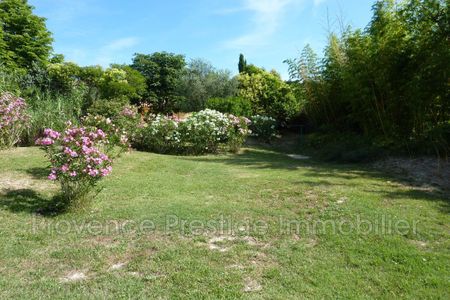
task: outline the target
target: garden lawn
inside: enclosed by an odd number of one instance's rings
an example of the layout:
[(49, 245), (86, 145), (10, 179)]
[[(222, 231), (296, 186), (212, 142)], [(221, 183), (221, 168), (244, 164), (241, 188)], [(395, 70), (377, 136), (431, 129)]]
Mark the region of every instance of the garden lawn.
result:
[(298, 298), (435, 298), (448, 299), (450, 288), (450, 264), (449, 197), (447, 193), (409, 184), (361, 165), (335, 165), (291, 158), (280, 152), (249, 147), (236, 155), (193, 157), (178, 157), (136, 152), (124, 155), (114, 163), (113, 174), (100, 183), (101, 189), (88, 212), (53, 215), (41, 214), (59, 187), (46, 179), (48, 172), (44, 152), (36, 148), (19, 148), (0, 152), (0, 298), (46, 299), (71, 298), (247, 298), (281, 299)]

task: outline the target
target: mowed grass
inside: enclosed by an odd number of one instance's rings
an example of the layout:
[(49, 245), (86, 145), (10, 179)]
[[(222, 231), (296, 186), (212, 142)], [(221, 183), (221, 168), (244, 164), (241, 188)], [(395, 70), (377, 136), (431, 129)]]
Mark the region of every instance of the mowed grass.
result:
[(90, 210), (84, 213), (69, 213), (51, 216), (39, 214), (58, 191), (58, 186), (47, 181), (47, 164), (42, 151), (36, 148), (20, 148), (0, 152), (0, 298), (46, 299), (67, 298), (149, 298), (170, 299), (253, 298), (276, 299), (323, 298), (380, 298), (449, 299), (450, 286), (449, 193), (413, 186), (362, 165), (334, 165), (290, 158), (283, 153), (255, 148), (244, 149), (241, 154), (197, 157), (179, 157), (137, 152), (126, 154), (116, 161), (112, 175), (100, 183), (102, 190), (94, 199)]

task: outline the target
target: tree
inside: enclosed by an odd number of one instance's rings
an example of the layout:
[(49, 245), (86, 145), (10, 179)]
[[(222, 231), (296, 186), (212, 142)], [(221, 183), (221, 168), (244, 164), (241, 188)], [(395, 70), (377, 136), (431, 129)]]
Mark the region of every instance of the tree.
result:
[(178, 96), (176, 92), (182, 72), (186, 64), (184, 56), (165, 52), (157, 52), (148, 55), (144, 54), (135, 54), (132, 65), (131, 66), (142, 74), (146, 78), (147, 90), (147, 96), (154, 106), (154, 110), (157, 112), (166, 113), (172, 112), (175, 108), (175, 104)]
[(65, 62), (61, 63), (48, 63), (47, 68), (48, 77), (50, 81), (50, 88), (52, 92), (59, 93), (69, 93), (76, 85), (80, 81), (79, 79), (80, 67), (74, 63), (70, 62)]
[(4, 39), (4, 35), (3, 28), (4, 27), (0, 26), (0, 67), (1, 67), (5, 64), (10, 61), (9, 57), (9, 53), (6, 51), (7, 47), (6, 43)]
[(81, 68), (79, 74), (81, 80), (86, 84), (87, 88), (87, 98), (86, 105), (85, 109), (90, 106), (93, 102), (101, 98), (100, 89), (100, 84), (104, 71), (101, 66), (87, 66)]
[(50, 54), (52, 50), (52, 40), (51, 33), (46, 29), (45, 18), (39, 17), (33, 14), (33, 7), (28, 4), (27, 0), (2, 0), (0, 3), (0, 26), (3, 32), (3, 46), (0, 41), (0, 47), (4, 47), (2, 58), (7, 66), (15, 68), (30, 68), (33, 63), (47, 63)]
[[(130, 102), (135, 103), (139, 103), (142, 99), (146, 92), (146, 78), (138, 71), (127, 65), (112, 64), (111, 68), (123, 71), (125, 74), (124, 80), (120, 89), (117, 90), (117, 96), (125, 96)], [(106, 99), (106, 95), (104, 93), (105, 97)]]
[(241, 73), (245, 72), (247, 65), (247, 61), (245, 59), (243, 54), (240, 54), (239, 59), (238, 67), (239, 73)]
[(299, 113), (299, 101), (296, 99), (290, 86), (282, 80), (279, 74), (274, 71), (268, 72), (262, 69), (253, 66), (252, 74), (243, 73), (238, 76), (239, 84), (239, 96), (251, 102), (252, 104), (252, 109), (254, 114), (260, 114), (270, 116), (275, 118), (280, 122), (284, 122)]
[(181, 78), (178, 88), (178, 93), (181, 97), (177, 103), (177, 107), (179, 110), (188, 112), (201, 110), (205, 108), (207, 100), (211, 98), (236, 96), (237, 92), (237, 80), (231, 77), (230, 72), (223, 70), (217, 70), (208, 62), (201, 59), (195, 59), (190, 61)]

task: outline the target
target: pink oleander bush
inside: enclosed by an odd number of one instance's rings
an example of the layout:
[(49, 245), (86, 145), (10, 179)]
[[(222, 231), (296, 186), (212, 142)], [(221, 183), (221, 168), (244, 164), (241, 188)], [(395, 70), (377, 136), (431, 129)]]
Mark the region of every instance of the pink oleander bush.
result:
[(49, 174), (48, 179), (59, 182), (61, 186), (63, 204), (69, 208), (76, 208), (83, 207), (88, 201), (87, 197), (99, 181), (104, 177), (109, 175), (112, 170), (112, 160), (104, 151), (108, 142), (107, 135), (100, 129), (93, 127), (77, 127), (68, 122), (67, 127), (64, 132), (60, 132), (50, 129), (45, 129), (42, 137), (36, 140), (36, 144), (42, 146), (51, 164), (51, 173)]
[(122, 152), (131, 148), (131, 143), (135, 138), (137, 130), (141, 125), (140, 115), (137, 112), (137, 107), (125, 106), (119, 114), (110, 118), (100, 115), (95, 115), (89, 114), (82, 119), (82, 123), (84, 126), (95, 127), (103, 130), (107, 136), (107, 151), (111, 157), (119, 156)]
[(0, 95), (0, 149), (13, 147), (15, 145), (20, 141), (21, 133), (28, 127), (29, 117), (26, 112), (26, 104), (24, 99), (15, 96), (9, 93), (4, 93)]
[(244, 117), (238, 117), (230, 114), (226, 116), (228, 116), (229, 120), (229, 127), (227, 131), (227, 144), (230, 152), (237, 153), (240, 149), (245, 141), (248, 135), (251, 134), (251, 130), (249, 128), (251, 122), (248, 118)]
[(128, 150), (130, 147), (128, 134), (125, 130), (121, 128), (112, 120), (103, 116), (97, 115), (91, 115), (89, 114), (82, 119), (82, 123), (84, 126), (97, 128), (102, 130), (107, 136), (105, 144), (105, 150), (110, 156), (114, 158), (120, 155), (124, 151)]

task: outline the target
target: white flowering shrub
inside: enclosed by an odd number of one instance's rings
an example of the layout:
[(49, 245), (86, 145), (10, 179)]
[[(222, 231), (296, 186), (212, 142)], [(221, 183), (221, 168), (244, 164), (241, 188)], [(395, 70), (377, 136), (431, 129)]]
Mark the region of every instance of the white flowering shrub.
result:
[(157, 115), (154, 119), (150, 120), (147, 126), (142, 127), (140, 131), (139, 136), (138, 148), (143, 150), (155, 152), (160, 153), (174, 153), (178, 152), (182, 144), (180, 131), (179, 130), (179, 122), (168, 117), (161, 115)]
[(207, 109), (193, 114), (184, 120), (160, 115), (149, 121), (148, 125), (140, 129), (139, 140), (137, 147), (144, 150), (162, 153), (191, 154), (196, 154), (215, 153), (221, 150), (236, 151), (241, 147), (246, 137), (249, 133), (248, 125), (250, 121), (247, 119), (224, 114), (213, 110)]
[(267, 116), (256, 115), (249, 118), (251, 119), (251, 123), (250, 127), (252, 134), (252, 136), (256, 137), (258, 139), (268, 142), (277, 136), (277, 131), (276, 127), (277, 123), (275, 119), (271, 117)]
[(217, 152), (219, 145), (227, 142), (227, 135), (230, 124), (229, 118), (225, 115), (214, 110), (207, 109), (196, 113), (195, 113), (182, 123), (182, 130), (185, 141), (192, 152), (197, 153)]

